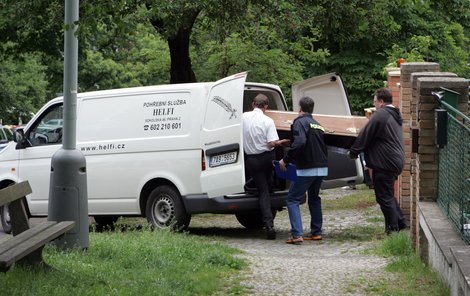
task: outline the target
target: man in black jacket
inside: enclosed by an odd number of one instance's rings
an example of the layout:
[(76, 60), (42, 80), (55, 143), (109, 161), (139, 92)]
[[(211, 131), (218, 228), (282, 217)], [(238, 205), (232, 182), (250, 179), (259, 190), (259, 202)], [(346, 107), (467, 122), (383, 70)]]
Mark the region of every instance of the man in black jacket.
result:
[[(291, 127), (292, 136), (293, 138), (291, 147), (283, 158), (279, 163), (281, 169), (285, 170), (288, 163), (296, 164), (298, 180), (291, 184), (286, 202), (291, 226), (291, 232), (292, 236), (285, 242), (289, 244), (298, 244), (303, 242), (303, 240), (322, 240), (322, 216), (321, 199), (319, 195), (320, 187), (324, 178), (328, 173), (327, 147), (324, 142), (324, 129), (312, 116), (314, 105), (313, 99), (309, 97), (302, 97), (299, 102), (300, 108), (299, 115), (294, 121)], [(307, 190), (308, 192), (308, 202), (311, 219), (310, 224), (311, 232), (304, 236), (299, 205)]]
[(367, 167), (372, 169), (372, 178), (376, 199), (382, 210), (385, 220), (385, 230), (387, 234), (407, 228), (407, 223), (402, 211), (394, 195), (394, 183), (404, 166), (405, 157), (402, 124), (403, 120), (399, 110), (392, 103), (392, 94), (390, 89), (382, 88), (375, 91), (374, 100), (375, 112), (366, 125), (360, 132), (349, 152), (351, 158), (357, 158), (359, 153), (364, 152)]

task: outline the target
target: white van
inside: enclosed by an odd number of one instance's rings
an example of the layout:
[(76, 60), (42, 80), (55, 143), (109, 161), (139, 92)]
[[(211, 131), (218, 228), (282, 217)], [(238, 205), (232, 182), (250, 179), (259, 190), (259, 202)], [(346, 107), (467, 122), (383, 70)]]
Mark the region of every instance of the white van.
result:
[[(241, 122), (243, 112), (251, 109), (251, 99), (261, 92), (270, 98), (270, 109), (286, 111), (287, 107), (279, 86), (245, 82), (247, 73), (240, 73), (215, 82), (150, 86), (81, 93), (77, 97), (76, 147), (86, 157), (89, 214), (99, 224), (104, 225), (114, 223), (119, 216), (145, 216), (152, 225), (158, 228), (171, 226), (188, 227), (192, 213), (214, 213), (235, 214), (240, 223), (248, 228), (262, 227), (256, 192), (245, 186), (245, 177)], [(16, 145), (12, 142), (0, 152), (0, 189), (26, 179), (30, 182), (33, 193), (25, 197), (27, 212), (32, 217), (47, 216), (51, 157), (62, 146), (63, 97), (52, 99), (39, 110), (18, 136)], [(351, 175), (345, 176), (343, 172), (339, 181), (330, 185), (337, 186), (362, 182), (362, 166), (360, 162), (347, 159), (336, 168), (342, 171), (348, 166), (353, 167)], [(288, 187), (285, 181), (273, 177), (272, 209), (276, 211), (284, 207)], [(10, 230), (8, 208), (4, 207), (0, 213), (1, 222), (5, 232)], [(279, 146), (276, 155), (279, 160), (285, 152)], [(283, 137), (290, 137), (285, 133), (279, 133)], [(316, 107), (322, 102), (316, 101)]]

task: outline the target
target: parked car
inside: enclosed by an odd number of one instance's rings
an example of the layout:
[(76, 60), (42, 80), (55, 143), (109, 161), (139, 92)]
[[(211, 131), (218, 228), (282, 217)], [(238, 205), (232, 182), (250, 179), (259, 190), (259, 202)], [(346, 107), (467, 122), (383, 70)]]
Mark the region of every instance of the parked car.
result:
[[(99, 225), (115, 222), (119, 216), (145, 216), (151, 225), (158, 228), (171, 226), (188, 227), (192, 214), (205, 213), (234, 214), (240, 223), (247, 228), (260, 228), (262, 224), (257, 194), (250, 190), (245, 190), (245, 171), (241, 119), (242, 112), (251, 110), (252, 100), (258, 93), (264, 93), (269, 99), (270, 117), (276, 115), (275, 121), (280, 138), (290, 138), (289, 125), (298, 112), (289, 112), (285, 98), (279, 86), (245, 81), (247, 73), (241, 73), (213, 82), (166, 85), (109, 90), (77, 94), (77, 128), (76, 132), (77, 148), (86, 157), (89, 213)], [(60, 148), (63, 112), (63, 98), (59, 97), (46, 103), (19, 134), (17, 144), (8, 146), (0, 155), (0, 188), (27, 179), (31, 185), (33, 193), (26, 197), (25, 204), (29, 215), (33, 217), (47, 216), (52, 156)], [(361, 160), (350, 160), (343, 151), (351, 144), (364, 122), (364, 118), (351, 116), (350, 106), (340, 76), (332, 73), (313, 80), (302, 86), (297, 85), (295, 93), (301, 95), (311, 95), (315, 100), (315, 114), (326, 129), (326, 140), (330, 154), (329, 175), (323, 184), (323, 188), (341, 187), (346, 185), (363, 183), (363, 170)], [(273, 173), (272, 208), (274, 212), (284, 207), (289, 185), (286, 180), (276, 178)], [(5, 231), (9, 230), (8, 211), (4, 208), (0, 213), (0, 220)], [(285, 153), (285, 147), (276, 147), (276, 158), (280, 159)]]
[(11, 129), (9, 127), (3, 126), (0, 125), (0, 151), (4, 149), (7, 146), (10, 141), (13, 141), (13, 133)]

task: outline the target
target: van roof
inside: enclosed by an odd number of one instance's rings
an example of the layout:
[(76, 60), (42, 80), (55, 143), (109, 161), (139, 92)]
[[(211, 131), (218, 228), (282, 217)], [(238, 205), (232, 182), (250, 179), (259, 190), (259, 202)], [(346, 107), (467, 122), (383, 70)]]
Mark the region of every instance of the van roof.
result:
[[(214, 82), (197, 82), (193, 83), (171, 84), (167, 84), (148, 86), (144, 86), (125, 88), (102, 90), (78, 93), (76, 97), (83, 98), (105, 96), (111, 95), (122, 94), (143, 93), (148, 92), (152, 92), (156, 90), (160, 91), (165, 90), (169, 91), (176, 90), (188, 89), (201, 87), (202, 88), (207, 88), (211, 86)], [(282, 92), (279, 86), (274, 84), (251, 82), (245, 82), (246, 87), (260, 87), (271, 88), (276, 90), (282, 93)], [(54, 98), (50, 101), (51, 103), (63, 100), (63, 96)]]

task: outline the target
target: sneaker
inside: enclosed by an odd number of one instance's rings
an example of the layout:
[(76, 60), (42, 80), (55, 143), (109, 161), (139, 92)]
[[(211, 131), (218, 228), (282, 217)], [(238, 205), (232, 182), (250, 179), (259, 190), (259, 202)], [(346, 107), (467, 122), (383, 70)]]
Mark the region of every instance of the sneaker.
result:
[(266, 238), (269, 240), (274, 240), (276, 237), (276, 233), (274, 229), (275, 228), (270, 227), (266, 229)]
[(304, 241), (303, 240), (302, 236), (292, 236), (285, 242), (288, 244), (300, 244)]
[(314, 235), (310, 233), (308, 234), (307, 234), (303, 236), (303, 240), (314, 240), (312, 241), (322, 240), (322, 235)]

